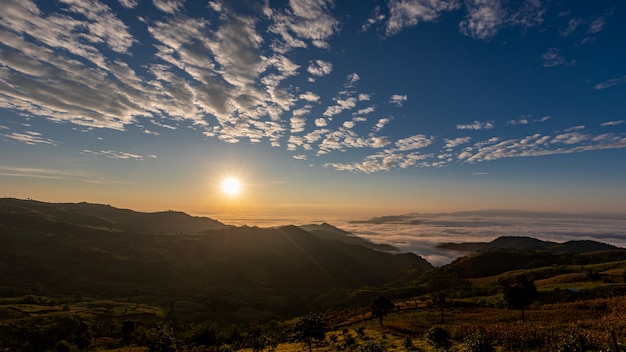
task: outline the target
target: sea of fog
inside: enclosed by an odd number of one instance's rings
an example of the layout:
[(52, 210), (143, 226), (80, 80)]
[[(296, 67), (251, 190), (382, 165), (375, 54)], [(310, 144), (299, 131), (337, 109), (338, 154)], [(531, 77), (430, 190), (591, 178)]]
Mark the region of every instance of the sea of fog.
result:
[[(444, 265), (465, 254), (463, 253), (438, 249), (437, 244), (448, 242), (487, 242), (502, 236), (527, 236), (560, 243), (571, 240), (594, 240), (626, 248), (626, 216), (579, 215), (514, 212), (473, 212), (469, 213), (437, 214), (412, 214), (397, 216), (388, 216), (370, 219), (316, 219), (306, 223), (318, 223), (325, 222), (375, 243), (389, 244), (404, 252), (412, 252), (421, 256), (434, 265)], [(269, 218), (239, 218), (224, 222), (233, 224), (265, 227), (290, 224), (303, 225), (302, 219), (267, 217)]]

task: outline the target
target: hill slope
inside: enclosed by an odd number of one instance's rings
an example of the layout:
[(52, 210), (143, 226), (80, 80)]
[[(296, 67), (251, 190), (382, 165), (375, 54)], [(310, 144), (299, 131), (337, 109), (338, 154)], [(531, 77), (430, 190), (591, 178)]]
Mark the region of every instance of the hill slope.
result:
[(554, 251), (559, 252), (568, 252), (585, 253), (598, 251), (615, 250), (619, 250), (620, 248), (612, 245), (590, 240), (569, 241), (562, 243), (541, 240), (530, 237), (518, 236), (503, 236), (497, 238), (490, 242), (475, 242), (453, 243), (444, 243), (437, 246), (438, 248), (466, 252), (475, 252), (490, 249), (500, 248), (501, 249), (538, 250)]
[(125, 231), (164, 234), (194, 234), (206, 230), (227, 228), (227, 226), (215, 220), (204, 217), (194, 217), (184, 213), (172, 211), (149, 213), (138, 212), (126, 209), (119, 209), (108, 205), (85, 203), (49, 203), (30, 200), (23, 200), (3, 197), (0, 201), (0, 222), (4, 225), (33, 227), (35, 223), (48, 224), (70, 224), (77, 226), (121, 232)]
[[(59, 295), (85, 294), (159, 303), (167, 301), (184, 302), (173, 304), (172, 309), (181, 317), (199, 317), (230, 321), (252, 317), (256, 319), (306, 312), (317, 295), (330, 290), (350, 290), (365, 286), (378, 286), (397, 280), (411, 279), (433, 267), (415, 254), (393, 254), (376, 250), (331, 227), (316, 227), (312, 233), (294, 225), (277, 228), (229, 227), (207, 218), (194, 218), (182, 213), (169, 212), (148, 214), (90, 204), (54, 204), (30, 201), (4, 200), (0, 205), (0, 295), (24, 294), (36, 284), (42, 285), (48, 294)], [(203, 226), (214, 227), (194, 234), (182, 235), (163, 235), (167, 233), (185, 233)]]

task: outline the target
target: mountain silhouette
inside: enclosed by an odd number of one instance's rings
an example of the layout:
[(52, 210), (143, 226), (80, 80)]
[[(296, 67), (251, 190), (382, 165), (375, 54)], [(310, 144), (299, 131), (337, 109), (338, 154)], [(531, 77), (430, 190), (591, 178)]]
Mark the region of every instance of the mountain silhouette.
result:
[(326, 306), (341, 304), (350, 298), (352, 290), (412, 279), (433, 268), (426, 260), (412, 253), (396, 254), (383, 251), (377, 246), (327, 224), (270, 228), (228, 226), (210, 218), (194, 217), (178, 212), (143, 213), (102, 205), (83, 203), (48, 203), (28, 200), (0, 199), (0, 295), (27, 294), (32, 285), (40, 285), (51, 295), (86, 295), (158, 304), (169, 301), (189, 303), (173, 303), (173, 313), (179, 318), (205, 318), (220, 321), (240, 321), (246, 319), (259, 319), (303, 313), (314, 307), (321, 308), (318, 297), (334, 291), (333, 302), (324, 301)]
[(453, 250), (463, 252), (475, 252), (494, 248), (507, 249), (532, 250), (540, 250), (562, 252), (569, 252), (584, 253), (611, 250), (618, 250), (623, 248), (591, 240), (577, 240), (560, 243), (549, 241), (545, 241), (530, 237), (520, 236), (501, 236), (490, 242), (475, 242), (453, 243), (449, 242), (440, 244), (436, 247), (443, 249)]

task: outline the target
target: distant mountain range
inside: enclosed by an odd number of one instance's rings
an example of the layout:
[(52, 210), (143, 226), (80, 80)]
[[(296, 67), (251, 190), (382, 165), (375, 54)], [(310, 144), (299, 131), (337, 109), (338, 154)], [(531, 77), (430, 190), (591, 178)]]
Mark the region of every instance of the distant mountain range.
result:
[(571, 218), (578, 219), (582, 218), (599, 219), (609, 219), (626, 220), (626, 214), (587, 213), (577, 214), (550, 212), (541, 212), (521, 210), (499, 209), (487, 210), (465, 211), (446, 213), (414, 213), (399, 215), (392, 215), (375, 217), (368, 219), (351, 221), (351, 223), (360, 224), (398, 224), (417, 225), (425, 223), (446, 226), (449, 222), (441, 219), (451, 217), (459, 219), (463, 218), (472, 219), (474, 225), (482, 223), (478, 219), (491, 219), (495, 221), (512, 218), (529, 219), (566, 219)]
[(27, 294), (34, 285), (42, 286), (49, 295), (90, 295), (157, 304), (168, 302), (173, 314), (182, 319), (187, 317), (212, 319), (218, 321), (236, 321), (307, 313), (314, 305), (318, 309), (340, 304), (354, 297), (354, 290), (411, 280), (432, 269), (431, 264), (417, 255), (410, 253), (398, 254), (390, 253), (393, 247), (374, 244), (327, 224), (268, 228), (227, 226), (213, 219), (192, 216), (179, 212), (143, 213), (104, 205), (84, 203), (53, 203), (5, 198), (0, 200), (0, 297)]
[(530, 237), (518, 236), (503, 236), (497, 238), (490, 242), (484, 242), (444, 243), (437, 245), (438, 248), (470, 253), (496, 248), (505, 249), (529, 250), (534, 251), (538, 250), (563, 252), (587, 253), (592, 252), (624, 249), (612, 245), (591, 240), (581, 240), (569, 241), (562, 243), (541, 240)]

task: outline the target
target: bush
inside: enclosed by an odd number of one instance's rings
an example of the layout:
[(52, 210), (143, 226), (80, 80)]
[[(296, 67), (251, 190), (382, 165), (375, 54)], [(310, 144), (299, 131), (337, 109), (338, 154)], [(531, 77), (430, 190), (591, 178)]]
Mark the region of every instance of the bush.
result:
[(403, 344), (403, 346), (407, 349), (411, 349), (413, 346), (413, 342), (411, 338), (407, 336), (404, 341)]
[(438, 351), (447, 351), (451, 347), (452, 343), (449, 332), (444, 327), (435, 326), (430, 328), (427, 332), (426, 337), (428, 343)]
[(463, 343), (462, 352), (494, 352), (495, 350), (492, 340), (484, 334), (480, 332), (476, 332), (465, 337)]
[(150, 334), (148, 338), (148, 352), (176, 352), (178, 349), (178, 342), (174, 334), (173, 329), (164, 327), (157, 327), (157, 329), (153, 330)]
[(578, 352), (584, 349), (581, 345), (581, 338), (574, 333), (570, 332), (568, 333), (562, 333), (558, 335), (556, 343), (555, 350), (559, 352)]
[(383, 344), (376, 342), (369, 342), (364, 345), (358, 348), (358, 352), (385, 352), (387, 351)]

